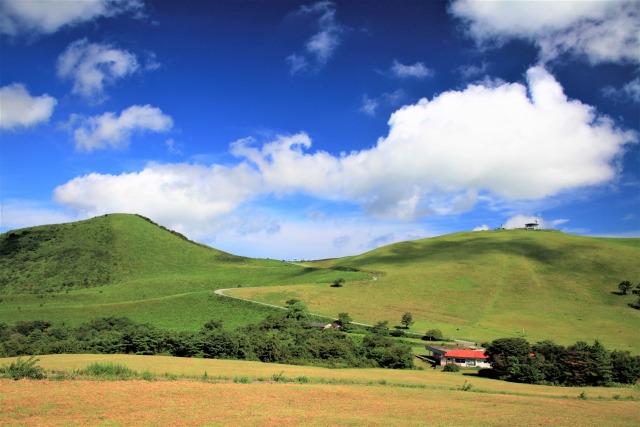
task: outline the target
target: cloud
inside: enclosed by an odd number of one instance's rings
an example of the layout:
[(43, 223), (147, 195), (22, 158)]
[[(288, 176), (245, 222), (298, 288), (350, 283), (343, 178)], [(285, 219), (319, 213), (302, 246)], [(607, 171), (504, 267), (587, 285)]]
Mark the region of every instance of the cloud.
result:
[[(434, 215), (446, 215), (468, 211), (483, 200), (500, 200), (504, 204), (558, 197), (571, 191), (609, 182), (617, 176), (616, 160), (624, 153), (625, 144), (637, 140), (636, 133), (616, 128), (611, 120), (598, 114), (592, 107), (566, 97), (560, 84), (542, 67), (533, 67), (527, 71), (527, 86), (517, 83), (470, 85), (465, 90), (444, 92), (431, 100), (423, 99), (415, 104), (402, 107), (391, 116), (389, 133), (369, 149), (336, 155), (322, 151), (311, 152), (312, 140), (306, 133), (278, 136), (262, 145), (253, 138), (245, 138), (230, 144), (230, 152), (238, 159), (236, 165), (149, 164), (140, 172), (115, 175), (91, 174), (77, 178), (55, 189), (55, 200), (70, 208), (95, 214), (118, 211), (141, 213), (169, 226), (218, 223), (242, 207), (265, 197), (284, 199), (300, 195), (359, 208), (366, 215), (380, 220), (407, 221)], [(81, 147), (101, 146), (124, 139), (116, 129), (133, 130), (123, 124), (124, 111), (119, 118), (110, 114), (96, 118), (79, 141)], [(372, 241), (384, 233), (380, 232), (367, 240)], [(333, 237), (349, 234), (343, 231)]]
[(140, 67), (135, 55), (127, 51), (116, 49), (107, 44), (89, 43), (86, 38), (72, 42), (59, 57), (57, 63), (57, 73), (59, 77), (74, 81), (72, 92), (83, 97), (99, 102), (104, 100), (104, 89), (106, 85), (112, 84), (117, 80), (123, 78), (136, 72)]
[(3, 0), (0, 4), (0, 33), (15, 36), (22, 34), (51, 34), (66, 26), (70, 26), (95, 20), (100, 17), (110, 17), (120, 14), (130, 12), (140, 14), (144, 4), (142, 0), (93, 0), (71, 1), (35, 0)]
[(290, 67), (290, 73), (293, 75), (305, 72), (316, 72), (323, 68), (332, 56), (340, 44), (344, 29), (335, 18), (335, 3), (328, 1), (321, 1), (308, 6), (304, 5), (298, 10), (297, 15), (303, 16), (314, 15), (320, 15), (317, 22), (318, 28), (318, 32), (311, 36), (305, 43), (303, 53), (295, 53), (287, 57), (286, 60)]
[(607, 97), (624, 101), (631, 101), (636, 103), (640, 103), (640, 78), (636, 78), (619, 89), (614, 88), (610, 86), (603, 88), (602, 93)]
[(117, 175), (101, 174), (94, 173), (76, 178), (54, 189), (54, 198), (56, 202), (91, 216), (114, 212), (138, 213), (154, 218), (160, 223), (178, 227), (185, 224), (203, 224), (231, 213), (244, 201), (253, 197), (260, 192), (260, 177), (245, 164), (232, 167), (216, 165), (209, 167), (187, 164), (164, 164), (150, 163), (142, 171)]
[(374, 116), (379, 105), (379, 103), (377, 99), (371, 98), (366, 95), (363, 96), (362, 104), (360, 108), (360, 111), (367, 115), (372, 116)]
[(417, 62), (412, 65), (407, 65), (401, 64), (396, 59), (390, 69), (390, 73), (394, 76), (400, 78), (415, 78), (422, 79), (433, 75), (433, 70), (429, 69), (421, 62)]
[(5, 199), (0, 205), (0, 216), (2, 219), (0, 226), (0, 232), (46, 224), (61, 223), (81, 220), (87, 218), (75, 212), (62, 211), (59, 207), (53, 207), (37, 202), (25, 200), (11, 199)]
[(465, 81), (468, 81), (478, 77), (485, 76), (490, 65), (485, 61), (483, 61), (479, 64), (471, 64), (458, 67), (456, 70), (461, 76)]
[(406, 91), (400, 89), (389, 93), (385, 93), (375, 98), (371, 98), (367, 95), (364, 95), (362, 99), (362, 104), (359, 111), (370, 116), (375, 116), (379, 106), (390, 106), (395, 107), (404, 101), (407, 97)]
[(215, 247), (237, 254), (261, 257), (267, 256), (277, 259), (320, 259), (356, 255), (383, 245), (419, 238), (432, 237), (435, 233), (423, 226), (405, 223), (364, 221), (359, 217), (343, 217), (337, 218), (333, 216), (321, 222), (311, 222), (294, 218), (286, 218), (280, 221), (280, 228), (278, 232), (268, 236), (264, 233), (240, 235), (232, 228), (228, 227), (220, 230), (211, 244)]
[(126, 147), (133, 133), (146, 131), (157, 132), (165, 132), (170, 130), (173, 125), (172, 118), (164, 113), (158, 108), (147, 105), (141, 106), (135, 105), (123, 110), (118, 117), (111, 111), (98, 116), (86, 117), (74, 115), (70, 122), (70, 126), (74, 128), (73, 134), (77, 151), (91, 151), (108, 147), (115, 148)]
[(489, 226), (485, 224), (482, 225), (474, 228), (473, 231), (486, 231), (490, 230)]
[(539, 216), (526, 215), (518, 214), (511, 217), (504, 223), (503, 227), (507, 229), (524, 228), (526, 223), (531, 223), (538, 222), (540, 229), (556, 229), (560, 225), (567, 223), (570, 220), (564, 219), (546, 220)]
[(305, 133), (270, 142), (259, 149), (242, 140), (235, 144), (232, 151), (255, 165), (270, 190), (283, 194), (301, 192), (322, 198), (346, 200), (359, 204), (371, 215), (409, 220), (430, 215), (440, 215), (467, 211), (477, 203), (478, 194), (483, 193), (506, 200), (542, 199), (565, 191), (608, 182), (616, 176), (615, 160), (622, 154), (624, 143), (638, 140), (634, 132), (617, 129), (607, 117), (598, 116), (592, 107), (567, 98), (558, 82), (542, 67), (534, 67), (527, 72), (528, 88), (520, 84), (470, 85), (463, 91), (445, 92), (430, 101), (423, 99), (416, 104), (402, 107), (391, 116), (389, 136), (380, 139), (374, 148), (339, 157), (322, 152), (306, 154), (312, 143)]
[(541, 60), (546, 62), (567, 54), (585, 58), (592, 64), (605, 63), (640, 63), (640, 11), (636, 0), (604, 1), (493, 1), (455, 0), (450, 6), (450, 12), (464, 23), (469, 34), (482, 46), (501, 45), (512, 39), (519, 39), (531, 41), (539, 48)]
[(57, 103), (56, 99), (46, 94), (32, 98), (24, 84), (14, 83), (0, 88), (0, 129), (14, 129), (20, 127), (29, 127), (49, 120)]

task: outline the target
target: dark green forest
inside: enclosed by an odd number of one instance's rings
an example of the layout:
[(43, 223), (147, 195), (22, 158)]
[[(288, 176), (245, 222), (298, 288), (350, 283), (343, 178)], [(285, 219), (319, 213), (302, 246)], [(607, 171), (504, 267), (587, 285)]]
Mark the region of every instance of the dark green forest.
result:
[(532, 345), (523, 338), (502, 338), (485, 345), (486, 352), (493, 369), (483, 370), (480, 374), (514, 382), (570, 386), (610, 386), (614, 384), (635, 384), (640, 377), (640, 356), (631, 355), (628, 351), (609, 351), (598, 340), (592, 345), (582, 341), (566, 347), (549, 340), (545, 340)]

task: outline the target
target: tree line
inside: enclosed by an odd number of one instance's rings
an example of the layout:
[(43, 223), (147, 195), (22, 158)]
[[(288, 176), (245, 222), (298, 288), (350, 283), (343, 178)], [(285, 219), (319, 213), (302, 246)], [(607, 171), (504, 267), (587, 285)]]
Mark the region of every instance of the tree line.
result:
[(490, 363), (493, 369), (480, 371), (480, 374), (514, 382), (570, 386), (609, 386), (615, 384), (634, 384), (640, 379), (640, 356), (632, 356), (629, 351), (608, 351), (597, 339), (592, 346), (582, 341), (566, 347), (549, 340), (542, 341), (532, 345), (523, 338), (501, 338), (484, 345)]
[(162, 330), (150, 324), (138, 323), (125, 317), (110, 317), (95, 319), (75, 327), (38, 320), (34, 321), (21, 321), (11, 325), (0, 323), (0, 358), (26, 355), (95, 353), (102, 354), (135, 354), (246, 360), (330, 367), (376, 367), (400, 369), (414, 368), (413, 357), (410, 346), (401, 341), (392, 339), (384, 328), (375, 328), (360, 335), (351, 335), (335, 329), (322, 330), (312, 326), (305, 306), (298, 302), (293, 304), (283, 313), (271, 314), (259, 323), (232, 330), (225, 329), (221, 320), (208, 321), (196, 332)]

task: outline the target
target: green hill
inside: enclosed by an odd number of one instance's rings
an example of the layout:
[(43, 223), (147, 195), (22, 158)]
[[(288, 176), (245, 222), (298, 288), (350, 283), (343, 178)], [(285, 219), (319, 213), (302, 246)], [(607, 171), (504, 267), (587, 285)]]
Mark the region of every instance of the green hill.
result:
[[(229, 328), (258, 321), (274, 309), (212, 294), (216, 288), (239, 288), (228, 292), (251, 299), (281, 305), (289, 298), (301, 299), (315, 312), (333, 316), (346, 311), (356, 321), (370, 323), (385, 319), (398, 326), (403, 313), (412, 312), (415, 322), (410, 330), (420, 333), (436, 327), (450, 337), (480, 341), (510, 336), (523, 336), (532, 341), (551, 339), (563, 344), (600, 339), (607, 347), (640, 352), (640, 311), (628, 306), (638, 297), (617, 295), (617, 284), (624, 279), (636, 283), (640, 276), (640, 239), (608, 239), (569, 235), (558, 232), (507, 230), (460, 233), (390, 245), (360, 255), (299, 265), (274, 260), (239, 257), (198, 244), (137, 215), (113, 214), (74, 223), (34, 227), (0, 234), (0, 322), (37, 319), (78, 324), (96, 317), (121, 316), (175, 330), (195, 330), (211, 319), (222, 319)], [(343, 288), (329, 286), (337, 278), (346, 279)]]
[(243, 262), (242, 258), (193, 243), (177, 233), (161, 228), (146, 218), (128, 215), (107, 215), (84, 221), (64, 224), (40, 226), (6, 233), (0, 239), (0, 293), (34, 293), (57, 292), (67, 289), (82, 288), (107, 285), (121, 281), (144, 277), (200, 271), (213, 265)]
[(557, 232), (514, 230), (460, 233), (390, 245), (357, 256), (311, 263), (306, 265), (325, 268), (356, 269), (370, 272), (377, 280), (346, 283), (343, 288), (330, 288), (324, 285), (287, 286), (275, 288), (233, 290), (233, 294), (276, 304), (289, 298), (297, 298), (307, 302), (312, 310), (323, 313), (348, 312), (355, 320), (370, 323), (385, 319), (398, 326), (403, 313), (411, 312), (416, 322), (411, 329), (420, 333), (433, 328), (441, 329), (447, 336), (478, 341), (510, 336), (523, 336), (531, 340), (551, 339), (566, 344), (581, 340), (599, 339), (611, 348), (640, 351), (640, 311), (628, 306), (638, 297), (617, 295), (617, 284), (623, 280), (637, 281), (640, 277), (640, 239), (607, 239), (570, 235)]
[[(223, 319), (231, 325), (244, 324), (264, 316), (270, 310), (212, 295), (214, 289), (244, 286), (263, 286), (276, 284), (330, 282), (343, 273), (328, 269), (307, 268), (280, 261), (239, 257), (193, 242), (140, 216), (123, 214), (111, 214), (79, 222), (41, 226), (11, 231), (0, 236), (0, 322), (39, 319), (78, 323), (94, 317), (118, 315), (172, 329), (197, 329), (209, 319)], [(367, 276), (353, 271), (349, 276), (361, 279)]]

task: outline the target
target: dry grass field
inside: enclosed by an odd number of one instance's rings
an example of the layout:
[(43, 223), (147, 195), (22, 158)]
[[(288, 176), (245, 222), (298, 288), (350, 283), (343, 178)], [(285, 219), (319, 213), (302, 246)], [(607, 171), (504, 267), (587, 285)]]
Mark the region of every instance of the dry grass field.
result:
[(636, 425), (640, 415), (639, 402), (564, 399), (391, 387), (380, 385), (273, 384), (265, 383), (240, 384), (179, 381), (19, 381), (2, 380), (2, 411), (0, 421), (1, 425), (173, 425), (177, 426), (200, 425), (260, 426), (381, 426), (460, 425), (523, 426), (546, 425), (617, 426)]
[[(138, 371), (154, 372), (157, 376), (153, 381), (45, 380), (0, 380), (0, 425), (135, 425), (330, 426), (337, 426), (500, 425), (632, 426), (640, 419), (640, 388), (571, 388), (536, 386), (495, 381), (468, 375), (430, 370), (399, 371), (376, 369), (350, 369), (340, 370), (250, 362), (121, 355), (42, 355), (39, 365), (49, 370), (64, 370), (69, 373), (95, 362), (119, 363)], [(292, 382), (274, 382), (274, 376), (289, 378)], [(466, 381), (474, 386), (468, 391), (459, 390)], [(1, 366), (12, 359), (0, 359)], [(583, 391), (586, 399), (578, 398)], [(240, 377), (245, 383), (235, 382)]]

